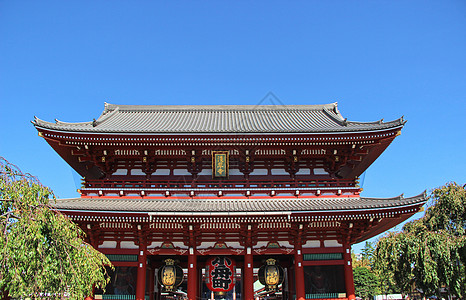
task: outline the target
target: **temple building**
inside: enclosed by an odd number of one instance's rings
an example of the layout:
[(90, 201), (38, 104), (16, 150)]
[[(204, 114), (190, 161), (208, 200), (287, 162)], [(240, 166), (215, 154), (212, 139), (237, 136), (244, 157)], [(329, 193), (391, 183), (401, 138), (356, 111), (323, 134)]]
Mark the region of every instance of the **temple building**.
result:
[(417, 212), (426, 201), (425, 194), (412, 197), (372, 198), (360, 196), (359, 176), (367, 169), (399, 134), (405, 122), (402, 118), (388, 122), (352, 122), (341, 116), (336, 103), (323, 105), (255, 106), (230, 105), (194, 106), (142, 106), (105, 104), (105, 109), (99, 118), (84, 123), (48, 122), (36, 118), (33, 122), (39, 134), (83, 179), (79, 198), (58, 200), (55, 206), (83, 229), (90, 244), (107, 256), (115, 267), (105, 293), (96, 291), (95, 299), (317, 299), (355, 299), (351, 260), (351, 245), (373, 237), (402, 222)]

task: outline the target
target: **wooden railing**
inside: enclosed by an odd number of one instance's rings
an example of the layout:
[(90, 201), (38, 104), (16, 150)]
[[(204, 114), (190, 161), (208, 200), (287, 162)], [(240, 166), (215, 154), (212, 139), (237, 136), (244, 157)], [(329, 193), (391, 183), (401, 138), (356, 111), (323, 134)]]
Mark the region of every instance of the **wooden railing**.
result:
[(87, 180), (84, 184), (83, 188), (115, 188), (113, 189), (130, 188), (157, 189), (176, 188), (213, 188), (217, 189), (240, 188), (307, 188), (350, 187), (355, 187), (355, 180), (297, 180), (293, 181), (289, 180), (272, 180), (251, 180), (247, 181), (243, 180), (198, 180), (186, 182), (184, 181), (172, 181), (162, 180), (158, 181), (152, 180)]
[(281, 193), (290, 193), (296, 195), (304, 193), (314, 193), (318, 195), (325, 192), (330, 192), (336, 194), (340, 194), (346, 192), (359, 192), (360, 189), (354, 180), (339, 180), (341, 179), (330, 180), (267, 180), (213, 180), (176, 181), (136, 180), (86, 180), (80, 193), (89, 194), (98, 193), (102, 195), (110, 193), (118, 193), (121, 195), (139, 193), (143, 190), (145, 195), (152, 194), (161, 194), (167, 196), (177, 194), (186, 194), (193, 196), (196, 194), (206, 194), (221, 195), (242, 193), (247, 196), (251, 196), (258, 193), (275, 195)]

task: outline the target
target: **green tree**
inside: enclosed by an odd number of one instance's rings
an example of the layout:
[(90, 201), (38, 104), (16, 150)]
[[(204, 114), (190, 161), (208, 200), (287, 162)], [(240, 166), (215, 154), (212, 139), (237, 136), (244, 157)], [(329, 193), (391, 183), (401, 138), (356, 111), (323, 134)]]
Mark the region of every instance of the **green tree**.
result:
[(373, 256), (375, 249), (373, 243), (371, 242), (366, 241), (364, 248), (361, 251), (361, 258), (356, 260), (356, 256), (352, 253), (353, 267), (353, 269), (357, 267), (364, 267), (369, 269), (370, 271), (373, 267), (373, 260), (374, 262)]
[(356, 295), (364, 299), (372, 299), (376, 295), (380, 294), (379, 284), (379, 280), (377, 275), (368, 268), (366, 267), (357, 267), (353, 269), (354, 283), (355, 287)]
[(380, 294), (380, 282), (379, 277), (377, 273), (373, 268), (373, 254), (375, 250), (373, 243), (369, 242), (366, 242), (361, 254), (362, 254), (360, 259), (356, 259), (356, 257), (352, 255), (353, 261), (353, 272), (356, 295), (364, 299), (370, 299), (375, 295)]
[(365, 266), (366, 264), (369, 268), (373, 268), (373, 264), (374, 260), (373, 256), (375, 251), (374, 244), (371, 242), (367, 241), (366, 240), (365, 245), (361, 252), (362, 256), (362, 261), (363, 259)]
[(65, 216), (52, 208), (48, 202), (55, 199), (51, 190), (43, 186), (37, 179), (30, 175), (21, 173), (19, 169), (0, 157), (0, 220), (1, 224), (0, 253), (0, 289), (5, 296), (56, 299), (67, 297), (73, 299), (83, 299), (87, 296), (92, 294), (93, 287), (104, 288), (108, 280), (104, 266), (111, 265), (109, 260), (105, 256), (83, 241), (84, 234), (81, 229)]
[(375, 256), (375, 266), (390, 279), (404, 292), (409, 292), (412, 282), (428, 295), (436, 295), (440, 297), (440, 289), (443, 285), (448, 288), (450, 293), (459, 297), (464, 296), (465, 289), (466, 237), (466, 193), (465, 188), (455, 183), (451, 183), (434, 190), (430, 196), (430, 205), (423, 218), (405, 224), (401, 232), (392, 232), (380, 239), (377, 245)]

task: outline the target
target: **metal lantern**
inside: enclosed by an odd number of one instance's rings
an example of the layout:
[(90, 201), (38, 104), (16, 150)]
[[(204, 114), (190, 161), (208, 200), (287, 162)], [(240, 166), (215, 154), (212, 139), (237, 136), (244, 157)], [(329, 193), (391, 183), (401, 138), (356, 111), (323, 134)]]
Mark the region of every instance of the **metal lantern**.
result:
[(166, 291), (175, 291), (178, 286), (182, 283), (183, 279), (183, 270), (177, 265), (175, 265), (175, 261), (172, 259), (165, 259), (165, 265), (160, 269), (159, 269), (157, 278), (160, 285), (164, 287)]
[(266, 260), (266, 264), (260, 267), (258, 274), (259, 280), (266, 288), (266, 290), (276, 290), (281, 283), (282, 285), (284, 278), (284, 269), (280, 266), (275, 264), (276, 260), (272, 258)]
[(236, 266), (235, 261), (228, 257), (218, 256), (219, 257), (214, 257), (208, 260), (206, 264), (206, 275), (207, 273), (206, 283), (207, 287), (213, 292), (224, 293), (232, 290), (235, 284), (235, 278)]

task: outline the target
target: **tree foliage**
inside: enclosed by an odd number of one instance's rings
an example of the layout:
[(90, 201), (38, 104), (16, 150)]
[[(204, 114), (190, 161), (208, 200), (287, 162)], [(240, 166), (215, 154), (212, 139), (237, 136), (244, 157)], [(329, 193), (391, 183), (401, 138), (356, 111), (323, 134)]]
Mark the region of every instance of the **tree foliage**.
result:
[(375, 250), (374, 246), (372, 242), (366, 241), (364, 248), (361, 251), (361, 258), (353, 263), (353, 267), (364, 267), (369, 269), (370, 271), (373, 267), (373, 263), (374, 257), (373, 259), (373, 254)]
[(50, 200), (55, 200), (53, 193), (49, 188), (45, 187), (35, 178), (29, 174), (24, 174), (16, 167), (10, 164), (0, 157), (0, 212), (1, 218), (0, 259), (0, 290), (12, 297), (22, 297), (60, 299), (66, 296), (72, 299), (83, 299), (92, 293), (93, 286), (104, 288), (107, 282), (107, 278), (104, 266), (111, 264), (105, 256), (83, 241), (84, 234), (81, 229), (65, 216), (52, 208), (49, 204)]
[(355, 287), (356, 295), (363, 299), (372, 299), (376, 295), (380, 294), (379, 284), (379, 280), (377, 275), (367, 267), (357, 267), (353, 269), (354, 283)]
[(372, 299), (374, 295), (380, 294), (380, 282), (378, 274), (373, 267), (373, 260), (374, 262), (373, 254), (375, 250), (373, 243), (367, 241), (362, 251), (360, 259), (353, 258), (353, 271), (355, 290), (357, 296), (363, 299)]
[(465, 287), (466, 239), (465, 229), (466, 225), (466, 193), (465, 188), (455, 183), (450, 183), (442, 187), (434, 189), (430, 197), (430, 205), (423, 218), (405, 224), (401, 232), (392, 232), (380, 239), (377, 245), (375, 256), (375, 266), (385, 274), (388, 280), (397, 285), (404, 292), (408, 292), (414, 282), (416, 287), (428, 295), (439, 295), (440, 288), (445, 285), (452, 294), (460, 297), (464, 296)]

